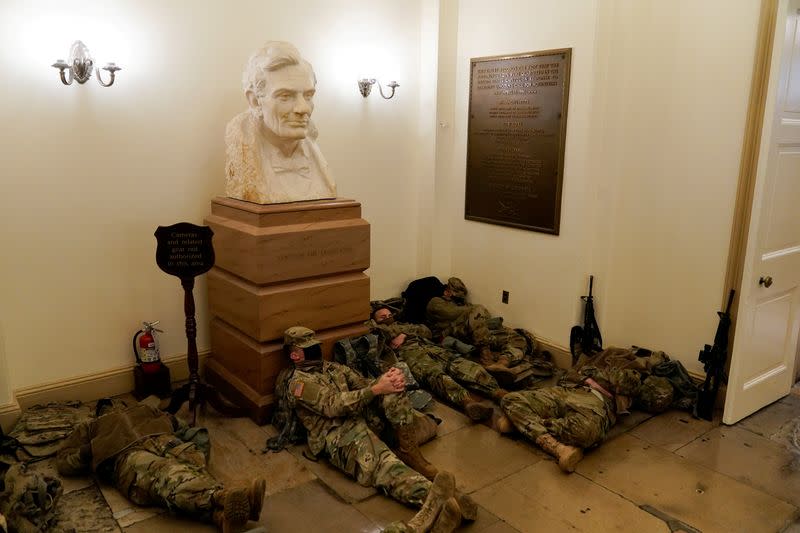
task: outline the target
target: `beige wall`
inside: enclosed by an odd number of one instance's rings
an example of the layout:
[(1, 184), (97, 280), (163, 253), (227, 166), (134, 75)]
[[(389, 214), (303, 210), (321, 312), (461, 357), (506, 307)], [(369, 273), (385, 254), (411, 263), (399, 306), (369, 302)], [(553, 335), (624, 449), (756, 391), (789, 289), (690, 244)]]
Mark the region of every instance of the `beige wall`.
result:
[[(440, 138), (450, 138), (452, 144), (441, 147), (440, 171), (437, 175), (437, 206), (441, 223), (434, 246), (435, 274), (444, 279), (452, 273), (461, 277), (470, 289), (472, 298), (507, 318), (509, 324), (523, 326), (544, 337), (563, 343), (565, 334), (576, 318), (576, 301), (581, 293), (591, 254), (587, 245), (591, 232), (593, 191), (596, 186), (590, 159), (591, 140), (590, 135), (594, 82), (596, 8), (594, 2), (524, 1), (501, 0), (487, 10), (485, 2), (461, 0), (457, 14), (458, 21), (454, 71), (454, 93), (440, 96), (440, 113), (448, 127), (440, 131)], [(560, 236), (555, 236), (464, 220), (464, 199), (470, 58), (569, 47), (573, 48)], [(510, 304), (499, 303), (503, 289), (510, 291)]]
[[(7, 0), (0, 3), (0, 68), (6, 75), (0, 113), (4, 126), (0, 132), (0, 362), (0, 405), (9, 398), (9, 390), (116, 368), (132, 361), (130, 338), (142, 320), (162, 320), (162, 355), (185, 354), (183, 303), (179, 280), (161, 272), (154, 262), (156, 227), (184, 220), (200, 224), (209, 210), (209, 199), (223, 192), (224, 130), (226, 122), (246, 105), (240, 89), (241, 70), (248, 53), (270, 38), (293, 41), (315, 67), (319, 85), (314, 117), (320, 131), (320, 144), (338, 181), (340, 195), (362, 201), (364, 217), (372, 223), (372, 289), (374, 294), (393, 294), (418, 274), (417, 254), (420, 182), (432, 183), (432, 156), (417, 153), (418, 138), (433, 127), (433, 103), (420, 102), (421, 2), (336, 0), (275, 1), (121, 0), (114, 2), (79, 1)], [(74, 39), (83, 39), (101, 64), (112, 59), (123, 67), (115, 87), (101, 88), (92, 80), (84, 86), (63, 87), (50, 63), (65, 55)], [(394, 100), (361, 99), (354, 81), (366, 75), (397, 79), (401, 85)], [(199, 277), (196, 292), (200, 350), (208, 347), (204, 280)], [(429, 121), (423, 125), (421, 114), (427, 104)]]
[[(553, 0), (502, 0), (486, 9), (485, 2), (461, 0), (459, 10), (452, 156), (448, 170), (437, 175), (437, 203), (451, 227), (434, 244), (437, 275), (457, 274), (465, 280), (475, 297), (508, 320), (566, 347), (570, 327), (581, 319), (582, 305), (577, 297), (585, 291), (589, 273), (595, 273), (598, 316), (607, 344), (636, 344), (665, 350), (698, 372), (697, 351), (713, 338), (717, 310), (720, 306), (758, 17), (758, 0), (730, 2), (723, 0), (660, 2), (648, 0), (615, 0), (568, 2)], [(573, 51), (560, 237), (463, 220), (463, 203), (470, 58), (572, 46)], [(499, 303), (502, 289), (510, 291), (510, 305)], [(445, 96), (439, 110), (446, 117), (450, 103)]]
[[(183, 220), (201, 224), (212, 197), (223, 192), (224, 123), (245, 106), (238, 81), (246, 54), (269, 38), (292, 40), (316, 68), (319, 86), (315, 119), (321, 132), (320, 144), (337, 178), (341, 195), (361, 200), (372, 227), (372, 295), (393, 296), (411, 279), (427, 274), (463, 276), (475, 297), (509, 320), (563, 346), (582, 309), (579, 300), (590, 272), (597, 275), (598, 314), (607, 343), (645, 345), (664, 349), (697, 371), (696, 351), (712, 338), (720, 301), (758, 12), (758, 0), (678, 0), (668, 3), (645, 0), (498, 0), (490, 6), (480, 0), (277, 1), (120, 0), (116, 2), (9, 0), (0, 3), (0, 66), (6, 74), (0, 112), (0, 280), (0, 405), (18, 388), (117, 368), (131, 362), (130, 337), (141, 320), (161, 319), (163, 355), (185, 353), (182, 293), (178, 280), (160, 272), (154, 263), (154, 227)], [(559, 237), (463, 220), (469, 58), (562, 47), (573, 47), (561, 228)], [(124, 68), (115, 87), (62, 86), (50, 65), (77, 38), (83, 39), (101, 62), (115, 60)], [(397, 79), (401, 85), (393, 101), (357, 96), (354, 79), (368, 75)], [(208, 347), (204, 280), (196, 286), (200, 349)], [(509, 306), (499, 303), (502, 289), (512, 292)]]

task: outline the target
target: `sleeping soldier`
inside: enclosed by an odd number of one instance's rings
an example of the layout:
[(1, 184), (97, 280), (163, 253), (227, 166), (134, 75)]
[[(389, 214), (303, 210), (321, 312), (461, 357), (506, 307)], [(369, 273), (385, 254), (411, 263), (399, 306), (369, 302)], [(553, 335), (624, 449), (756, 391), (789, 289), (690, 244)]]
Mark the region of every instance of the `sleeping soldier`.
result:
[(517, 430), (558, 460), (559, 467), (566, 472), (572, 472), (583, 456), (582, 449), (594, 447), (602, 442), (617, 419), (618, 405), (629, 405), (627, 398), (635, 396), (640, 392), (641, 380), (639, 372), (631, 369), (614, 369), (606, 371), (599, 370), (591, 377), (585, 378), (581, 383), (569, 386), (555, 386), (509, 393), (501, 400), (501, 407)]
[(441, 297), (434, 297), (428, 303), (426, 309), (426, 321), (435, 335), (443, 337), (451, 336), (475, 346), (480, 350), (480, 363), (491, 372), (499, 371), (522, 362), (529, 344), (526, 338), (512, 329), (502, 326), (502, 319), (498, 317), (493, 318), (484, 306), (477, 304), (471, 304), (466, 301), (467, 288), (459, 278), (450, 277)]
[(101, 400), (98, 406), (98, 418), (79, 424), (57, 453), (56, 465), (60, 474), (68, 476), (84, 474), (90, 469), (114, 484), (123, 495), (138, 505), (156, 505), (178, 511), (195, 519), (214, 523), (225, 533), (242, 529), (249, 520), (259, 520), (266, 486), (264, 479), (254, 479), (250, 485), (227, 489), (206, 471), (208, 446), (206, 441), (202, 449), (192, 441), (185, 442), (175, 433), (187, 431), (176, 418), (145, 404), (139, 404), (129, 408), (120, 406), (114, 402)]
[(492, 405), (475, 401), (464, 387), (499, 401), (507, 392), (498, 385), (497, 380), (480, 365), (430, 341), (431, 332), (425, 325), (396, 322), (389, 308), (380, 307), (373, 312), (373, 317), (367, 324), (374, 333), (382, 335), (401, 360), (407, 363), (415, 379), (442, 399), (462, 408), (471, 419), (477, 421), (488, 418), (493, 412)]
[[(311, 329), (295, 326), (285, 331), (284, 338), (284, 350), (295, 367), (287, 382), (289, 401), (306, 430), (309, 450), (313, 455), (326, 457), (330, 463), (363, 485), (375, 487), (402, 503), (416, 507), (422, 506), (432, 487), (431, 479), (438, 473), (437, 469), (422, 456), (415, 437), (413, 409), (405, 393), (405, 381), (401, 370), (392, 368), (375, 380), (368, 380), (345, 365), (322, 360), (320, 344)], [(448, 514), (448, 523), (437, 526), (443, 531), (451, 531), (460, 524), (462, 517), (474, 520), (478, 507), (467, 495), (458, 494), (459, 511), (455, 516)], [(396, 434), (397, 444), (394, 454), (378, 436), (380, 429), (375, 426), (376, 412), (391, 425)]]

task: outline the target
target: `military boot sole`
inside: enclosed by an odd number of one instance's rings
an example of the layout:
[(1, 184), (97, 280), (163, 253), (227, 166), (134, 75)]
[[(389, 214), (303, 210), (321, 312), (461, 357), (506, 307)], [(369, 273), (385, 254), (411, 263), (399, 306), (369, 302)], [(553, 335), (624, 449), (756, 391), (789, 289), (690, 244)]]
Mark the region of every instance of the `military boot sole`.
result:
[(232, 533), (239, 530), (245, 526), (250, 515), (250, 489), (243, 487), (229, 490), (225, 495), (222, 510), (220, 527), (224, 533)]
[(248, 495), (249, 497), (249, 519), (253, 521), (259, 520), (263, 505), (264, 497), (266, 489), (266, 480), (262, 478), (258, 478), (252, 482)]
[(470, 521), (474, 521), (477, 519), (478, 511), (478, 505), (470, 496), (456, 489), (455, 497), (460, 509), (461, 514), (464, 520)]
[(432, 533), (452, 533), (461, 523), (462, 516), (460, 508), (455, 498), (450, 498), (443, 506), (434, 524), (430, 531)]
[(577, 465), (583, 458), (583, 453), (581, 449), (576, 447), (566, 446), (567, 450), (561, 450), (558, 459), (558, 464), (560, 469), (565, 472), (570, 473), (574, 472)]

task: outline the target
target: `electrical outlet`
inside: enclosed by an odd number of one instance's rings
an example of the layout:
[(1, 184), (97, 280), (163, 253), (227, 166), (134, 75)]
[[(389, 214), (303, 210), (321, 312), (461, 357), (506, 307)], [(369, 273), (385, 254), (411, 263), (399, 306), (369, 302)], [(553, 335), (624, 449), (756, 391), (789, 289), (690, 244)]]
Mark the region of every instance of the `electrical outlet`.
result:
[(502, 303), (507, 304), (509, 303), (509, 291), (503, 290), (501, 299)]

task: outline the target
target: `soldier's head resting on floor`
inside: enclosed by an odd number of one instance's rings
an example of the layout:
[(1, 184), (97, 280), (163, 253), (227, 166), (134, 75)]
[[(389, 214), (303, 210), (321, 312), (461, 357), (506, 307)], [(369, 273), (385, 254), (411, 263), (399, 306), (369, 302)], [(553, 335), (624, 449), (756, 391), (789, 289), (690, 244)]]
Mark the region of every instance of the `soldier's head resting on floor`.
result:
[(674, 392), (673, 387), (668, 378), (652, 375), (644, 380), (640, 389), (636, 405), (648, 413), (659, 414), (669, 409), (674, 398)]
[(387, 307), (379, 307), (373, 312), (372, 317), (375, 322), (379, 324), (391, 325), (394, 321), (394, 317), (392, 311)]
[(295, 326), (287, 329), (284, 333), (283, 351), (296, 367), (303, 368), (317, 366), (321, 365), (322, 361), (321, 342), (316, 339), (314, 331), (308, 328), (300, 326)]

